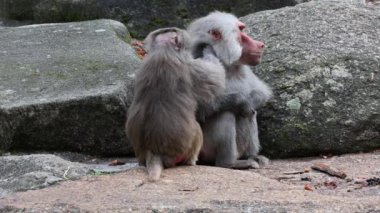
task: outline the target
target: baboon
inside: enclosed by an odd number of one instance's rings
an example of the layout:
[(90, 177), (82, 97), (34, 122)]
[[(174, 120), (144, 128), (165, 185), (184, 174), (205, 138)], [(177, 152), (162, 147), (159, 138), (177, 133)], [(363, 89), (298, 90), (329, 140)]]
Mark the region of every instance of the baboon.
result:
[(153, 181), (158, 180), (163, 169), (181, 164), (190, 165), (195, 165), (203, 142), (202, 132), (199, 124), (196, 119), (195, 115), (198, 104), (207, 104), (224, 91), (225, 85), (225, 70), (221, 63), (213, 54), (210, 47), (203, 48), (203, 57), (194, 59), (191, 53), (192, 41), (187, 32), (177, 28), (162, 28), (150, 33), (144, 41), (146, 50), (148, 54), (136, 75), (133, 100), (128, 112), (126, 126), (126, 132), (132, 144), (139, 163), (147, 167), (149, 180)]
[[(201, 57), (203, 52), (203, 48), (207, 46), (211, 46), (216, 57), (220, 59), (226, 70), (226, 88), (224, 94), (218, 97), (215, 101), (208, 103), (199, 105), (198, 112), (198, 119), (201, 123), (204, 139), (204, 144), (200, 153), (200, 161), (209, 164), (213, 164), (217, 166), (238, 169), (259, 168), (259, 166), (267, 164), (269, 161), (266, 157), (259, 155), (260, 145), (256, 117), (256, 109), (269, 100), (272, 95), (271, 89), (253, 73), (249, 66), (254, 66), (260, 63), (264, 47), (264, 43), (254, 40), (243, 32), (245, 24), (238, 20), (234, 15), (217, 11), (194, 21), (189, 25), (187, 29), (191, 36), (195, 41), (192, 50), (194, 57)], [(210, 42), (199, 45), (196, 41), (208, 41)]]

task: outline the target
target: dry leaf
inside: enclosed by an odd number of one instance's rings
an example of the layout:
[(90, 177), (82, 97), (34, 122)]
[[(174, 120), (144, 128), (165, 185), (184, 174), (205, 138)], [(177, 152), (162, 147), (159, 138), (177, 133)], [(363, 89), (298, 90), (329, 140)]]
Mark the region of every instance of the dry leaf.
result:
[(114, 161), (110, 161), (112, 162), (108, 165), (113, 166), (122, 165), (127, 164), (125, 162), (117, 160), (112, 160)]
[(143, 46), (143, 42), (142, 42), (138, 40), (133, 40), (131, 43), (132, 47), (134, 48), (136, 52), (138, 57), (141, 59), (142, 59), (146, 56), (147, 52), (144, 50)]
[(309, 184), (305, 184), (304, 187), (305, 190), (312, 191), (314, 190), (313, 187)]

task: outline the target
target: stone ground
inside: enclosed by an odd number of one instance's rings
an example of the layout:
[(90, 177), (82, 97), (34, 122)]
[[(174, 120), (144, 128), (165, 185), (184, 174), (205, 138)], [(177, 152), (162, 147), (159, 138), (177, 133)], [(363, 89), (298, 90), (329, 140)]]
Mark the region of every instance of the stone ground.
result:
[[(65, 181), (47, 188), (15, 193), (0, 199), (0, 212), (145, 212), (307, 212), (380, 212), (380, 182), (375, 178), (380, 178), (380, 151), (363, 154), (352, 154), (340, 156), (277, 160), (273, 160), (269, 166), (258, 170), (240, 171), (206, 166), (180, 167), (164, 170), (161, 179), (155, 183), (146, 182), (147, 176), (143, 168), (136, 167), (127, 171), (110, 175), (87, 175), (76, 181)], [(323, 163), (346, 173), (348, 177), (341, 179), (313, 170), (311, 166), (316, 163)], [(366, 182), (372, 178), (372, 182)]]

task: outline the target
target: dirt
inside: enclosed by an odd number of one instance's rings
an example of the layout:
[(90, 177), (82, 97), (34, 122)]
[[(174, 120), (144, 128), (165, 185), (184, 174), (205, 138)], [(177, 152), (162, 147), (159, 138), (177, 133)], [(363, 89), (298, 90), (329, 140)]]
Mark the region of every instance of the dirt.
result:
[[(366, 154), (355, 154), (329, 157), (277, 160), (272, 161), (270, 165), (262, 169), (243, 171), (203, 166), (185, 166), (164, 170), (162, 177), (157, 183), (146, 182), (147, 176), (145, 170), (139, 167), (128, 171), (112, 175), (86, 176), (76, 181), (66, 181), (48, 188), (14, 193), (0, 200), (0, 212), (144, 212), (290, 212), (380, 212), (380, 186), (376, 181), (380, 176), (380, 151)], [(336, 177), (311, 169), (315, 163), (323, 163), (348, 175), (344, 179)]]

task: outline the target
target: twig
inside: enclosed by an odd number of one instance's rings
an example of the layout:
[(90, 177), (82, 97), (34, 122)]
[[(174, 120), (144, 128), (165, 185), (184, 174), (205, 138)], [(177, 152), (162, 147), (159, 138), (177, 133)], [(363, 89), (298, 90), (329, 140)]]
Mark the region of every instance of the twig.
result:
[(286, 175), (290, 175), (301, 174), (307, 173), (304, 171), (297, 171), (293, 172), (285, 172), (282, 174)]
[(68, 166), (67, 171), (66, 169), (63, 175), (63, 178), (66, 180), (68, 180), (67, 175), (68, 172), (71, 168), (71, 166)]
[(347, 177), (347, 175), (345, 173), (332, 168), (325, 164), (321, 163), (317, 163), (315, 164), (311, 167), (311, 168), (328, 174), (332, 176), (335, 176), (343, 179)]
[(194, 187), (196, 188), (191, 188), (179, 189), (179, 191), (181, 191), (190, 192), (195, 191), (199, 189), (199, 187)]
[(278, 181), (284, 180), (295, 179), (295, 177), (287, 177), (282, 176), (274, 178)]

